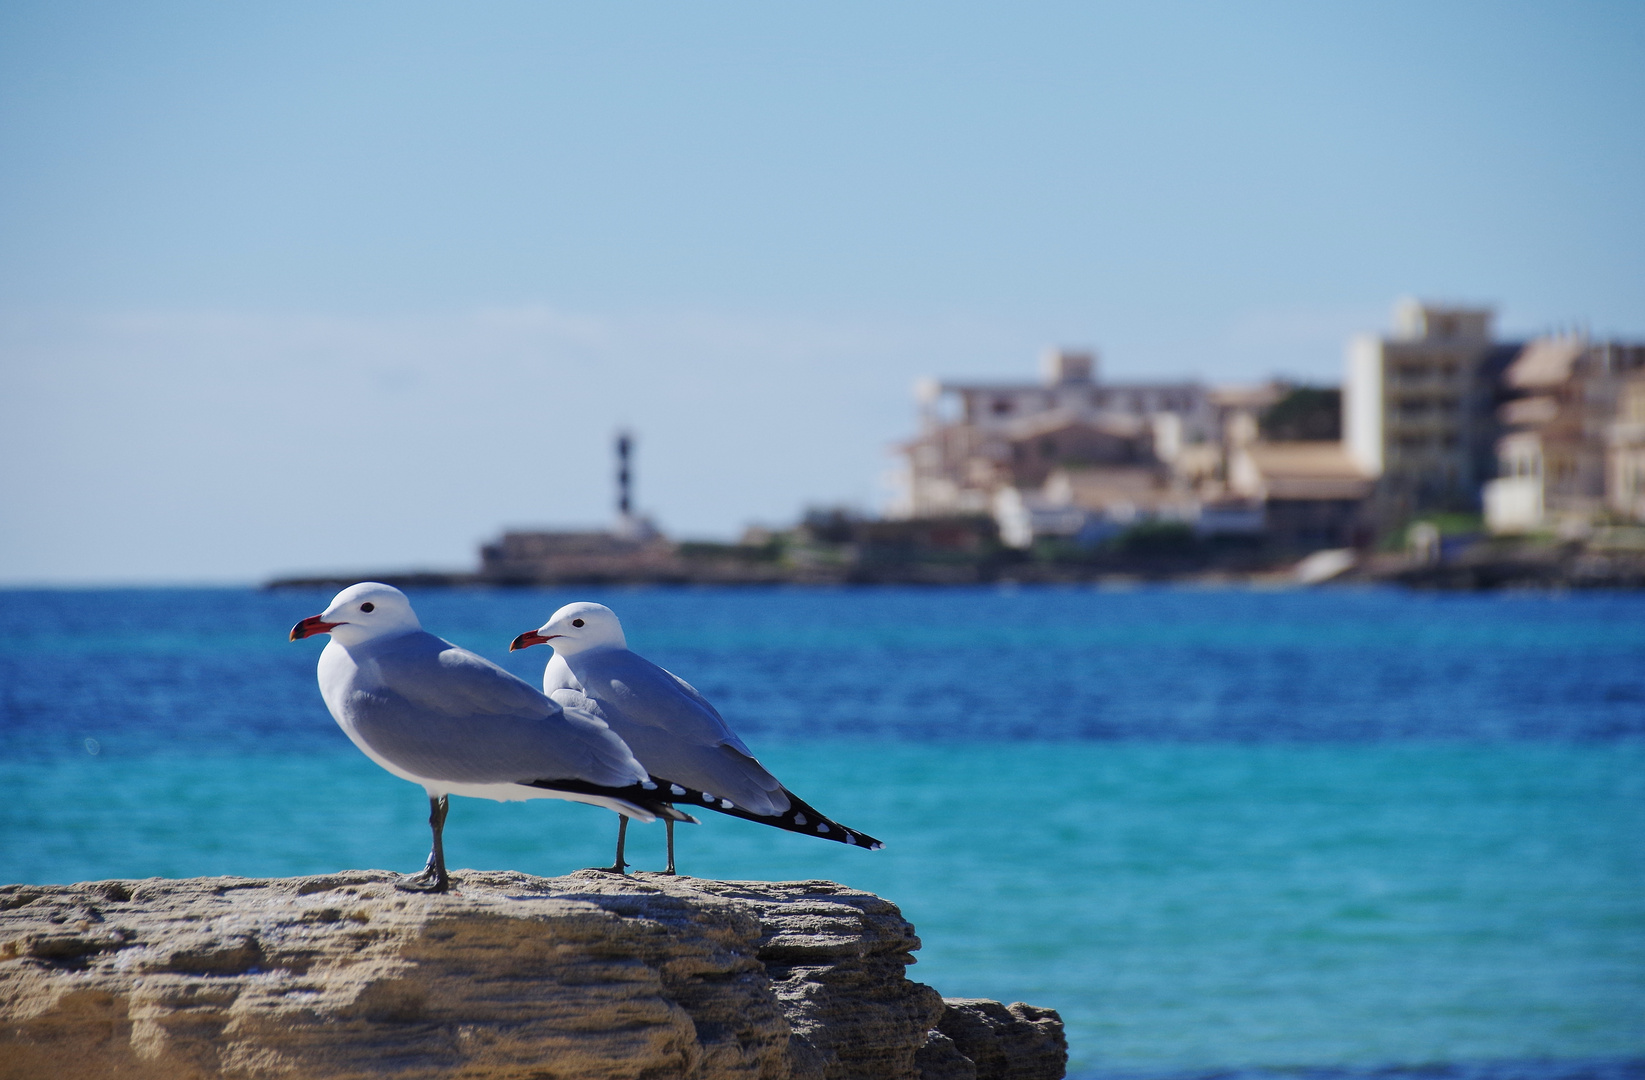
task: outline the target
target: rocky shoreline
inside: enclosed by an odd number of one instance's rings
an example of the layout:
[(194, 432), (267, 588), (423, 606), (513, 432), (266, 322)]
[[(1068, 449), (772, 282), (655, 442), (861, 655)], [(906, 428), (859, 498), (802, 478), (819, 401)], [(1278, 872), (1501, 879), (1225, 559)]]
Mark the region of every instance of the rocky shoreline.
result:
[(397, 892), (388, 871), (279, 879), (207, 878), (0, 886), (0, 1078), (179, 1080), (190, 1078), (599, 1078), (645, 1080), (1055, 1080), (1065, 1073), (1066, 1045), (1057, 1013), (1018, 1003), (948, 998), (905, 976), (920, 940), (892, 902), (830, 882), (721, 882), (643, 873), (626, 878), (590, 871), (549, 879), (508, 872), (457, 871), (452, 895), (420, 896)]

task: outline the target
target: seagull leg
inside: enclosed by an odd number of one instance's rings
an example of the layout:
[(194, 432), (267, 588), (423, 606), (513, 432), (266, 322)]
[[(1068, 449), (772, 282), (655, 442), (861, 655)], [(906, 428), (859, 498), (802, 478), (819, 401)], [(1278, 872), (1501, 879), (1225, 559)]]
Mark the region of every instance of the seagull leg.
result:
[(627, 863), (624, 858), (624, 852), (628, 822), (628, 816), (619, 814), (620, 821), (615, 858), (613, 866), (592, 868), (600, 871), (619, 874), (626, 874)]
[(674, 831), (675, 821), (671, 818), (665, 820), (667, 839), (667, 866), (664, 872), (667, 875), (676, 875), (674, 847)]
[(432, 833), (432, 847), (427, 863), (421, 873), (398, 882), (395, 887), (402, 891), (422, 893), (444, 893), (450, 888), (450, 881), (445, 864), (443, 849), (443, 828), (449, 809), (449, 796), (443, 795), (437, 798), (430, 795), (430, 816), (429, 821)]

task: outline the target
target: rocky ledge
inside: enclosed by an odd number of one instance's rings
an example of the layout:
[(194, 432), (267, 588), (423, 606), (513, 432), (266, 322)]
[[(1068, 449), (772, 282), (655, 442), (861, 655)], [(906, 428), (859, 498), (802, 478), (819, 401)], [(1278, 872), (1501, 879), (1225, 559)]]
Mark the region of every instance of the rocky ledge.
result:
[(773, 1080), (1053, 1080), (1064, 1075), (1066, 1048), (1060, 1019), (1054, 1011), (982, 1000), (948, 999), (905, 975), (920, 940), (892, 902), (829, 882), (723, 882), (640, 874), (626, 879), (587, 871), (552, 880), (514, 873), (457, 872), (454, 894), (421, 897), (394, 891), (389, 872), (359, 871), (326, 876), (280, 879), (211, 878), (0, 887), (0, 1078), (151, 1080), (206, 1078), (450, 1078)]

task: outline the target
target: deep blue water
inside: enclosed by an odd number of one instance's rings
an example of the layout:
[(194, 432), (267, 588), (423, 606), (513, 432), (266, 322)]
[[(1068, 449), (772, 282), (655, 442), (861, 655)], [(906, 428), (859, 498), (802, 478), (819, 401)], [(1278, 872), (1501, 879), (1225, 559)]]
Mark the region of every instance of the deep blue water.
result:
[[(505, 654), (508, 641), (569, 599), (600, 599), (622, 614), (632, 645), (698, 685), (788, 785), (824, 810), (889, 842), (872, 854), (719, 817), (680, 834), (681, 870), (701, 877), (834, 878), (896, 899), (926, 943), (913, 975), (953, 996), (987, 996), (1057, 1007), (1067, 1019), (1076, 1074), (1139, 1076), (1615, 1077), (1645, 1075), (1645, 596), (1423, 596), (1384, 591), (1006, 590), (580, 590), (414, 593), (425, 626), (536, 681), (548, 651)], [(319, 642), (286, 643), (290, 624), (323, 608), (330, 595), (242, 590), (0, 591), (0, 880), (48, 882), (151, 875), (315, 873), (354, 865), (416, 869), (427, 849), (421, 791), (380, 771), (350, 746), (326, 714), (312, 679)], [(457, 801), (446, 833), (453, 864), (554, 874), (609, 859), (614, 819), (590, 807)], [(661, 865), (660, 829), (638, 829), (629, 855), (641, 869)]]

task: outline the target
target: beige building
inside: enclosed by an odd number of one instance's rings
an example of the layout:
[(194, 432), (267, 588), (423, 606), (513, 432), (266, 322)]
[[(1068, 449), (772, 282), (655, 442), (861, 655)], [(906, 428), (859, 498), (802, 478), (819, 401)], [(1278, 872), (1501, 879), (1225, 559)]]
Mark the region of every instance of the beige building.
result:
[(1150, 522), (1198, 523), (1201, 503), (1194, 494), (1175, 482), (1169, 470), (1157, 463), (1056, 468), (1039, 487), (1007, 486), (997, 493), (993, 509), (1003, 543), (1026, 549), (1037, 539), (1056, 538), (1082, 543), (1098, 542), (1133, 525)]
[(1374, 515), (1380, 528), (1389, 529), (1424, 511), (1477, 510), (1482, 484), (1495, 473), (1496, 411), (1501, 373), (1519, 351), (1519, 346), (1493, 341), (1491, 309), (1442, 306), (1407, 300), (1396, 305), (1392, 335), (1355, 337), (1347, 349), (1343, 395), (1343, 441), (1352, 460), (1368, 475), (1378, 479)]
[(1645, 522), (1645, 373), (1635, 372), (1624, 378), (1620, 391), (1617, 416), (1608, 433), (1607, 442), (1607, 502), (1613, 512), (1627, 521)]
[(902, 447), (908, 463), (905, 514), (916, 519), (987, 512), (995, 519), (1004, 543), (1025, 549), (1043, 538), (1091, 545), (1134, 525), (1179, 522), (1204, 536), (1265, 535), (1283, 547), (1302, 550), (1362, 545), (1369, 538), (1362, 507), (1372, 478), (1338, 443), (1262, 443), (1260, 418), (1294, 389), (1282, 383), (1206, 388), (1193, 382), (1104, 385), (1097, 380), (1093, 355), (1058, 350), (1046, 356), (1045, 379), (1039, 384), (927, 382), (921, 389), (921, 435)]
[(1253, 442), (1234, 448), (1228, 464), (1230, 491), (1263, 507), (1265, 534), (1279, 547), (1295, 550), (1361, 547), (1369, 542), (1372, 530), (1363, 510), (1375, 484), (1370, 474), (1355, 461), (1340, 441), (1300, 441), (1292, 442)]
[(1508, 398), (1498, 410), (1503, 434), (1497, 443), (1498, 475), (1484, 486), (1486, 524), (1496, 532), (1526, 532), (1552, 528), (1584, 529), (1609, 512), (1639, 520), (1641, 483), (1645, 478), (1645, 391), (1639, 382), (1645, 369), (1645, 345), (1612, 341), (1594, 342), (1578, 334), (1532, 340), (1508, 368), (1502, 381)]
[(894, 512), (910, 518), (993, 512), (997, 496), (1006, 489), (1038, 488), (1058, 468), (1155, 466), (1216, 439), (1216, 417), (1204, 387), (1195, 382), (1106, 384), (1099, 381), (1094, 353), (1054, 349), (1044, 358), (1043, 379), (1040, 383), (952, 383), (927, 380), (919, 386), (921, 434), (900, 448), (905, 458), (904, 493)]

